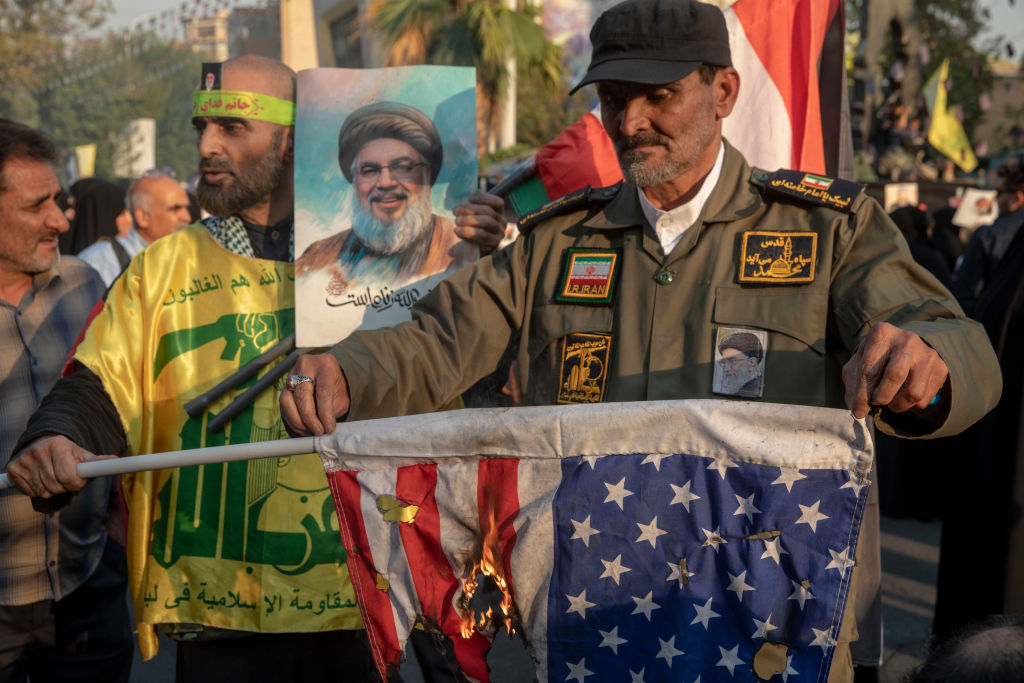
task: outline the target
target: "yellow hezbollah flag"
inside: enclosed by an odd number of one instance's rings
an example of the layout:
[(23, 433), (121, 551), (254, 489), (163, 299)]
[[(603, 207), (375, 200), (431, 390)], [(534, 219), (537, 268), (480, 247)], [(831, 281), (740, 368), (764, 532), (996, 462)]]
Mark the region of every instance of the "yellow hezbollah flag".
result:
[[(312, 455), (216, 464), (126, 475), (122, 480), (129, 509), (128, 537), (129, 577), (141, 652), (146, 660), (157, 653), (156, 624), (193, 624), (260, 632), (304, 632), (363, 627), (345, 564), (346, 557), (328, 484), (318, 457)], [(278, 408), (279, 387), (269, 389), (218, 433), (209, 430), (206, 422), (255, 381), (255, 377), (212, 405), (207, 414), (193, 420), (184, 412), (183, 404), (204, 393), (294, 330), (294, 272), (291, 264), (238, 256), (225, 249), (197, 224), (157, 241), (140, 254), (111, 288), (103, 310), (92, 323), (74, 357), (98, 375), (121, 417), (132, 455), (285, 438)]]
[(931, 123), (928, 135), (928, 142), (938, 151), (952, 160), (965, 172), (971, 172), (977, 167), (978, 162), (962, 124), (947, 108), (947, 92), (945, 84), (948, 77), (949, 60), (946, 59), (925, 85), (923, 93), (931, 112)]

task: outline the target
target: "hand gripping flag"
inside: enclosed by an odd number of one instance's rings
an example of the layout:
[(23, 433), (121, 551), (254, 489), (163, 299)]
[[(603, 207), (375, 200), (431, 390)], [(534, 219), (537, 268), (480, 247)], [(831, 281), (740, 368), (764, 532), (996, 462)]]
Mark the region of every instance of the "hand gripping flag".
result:
[(471, 594), (483, 574), (504, 592), (509, 624), (524, 636), (536, 662), (538, 681), (692, 681), (782, 679), (826, 681), (853, 573), (857, 539), (867, 496), (872, 444), (869, 430), (845, 411), (758, 403), (692, 400), (446, 412), (345, 425), (317, 441), (336, 503), (351, 576), (381, 675), (399, 665), (406, 640), (417, 622), (451, 637), (460, 667), (472, 680), (489, 681), (484, 655), (496, 621), (480, 614)]

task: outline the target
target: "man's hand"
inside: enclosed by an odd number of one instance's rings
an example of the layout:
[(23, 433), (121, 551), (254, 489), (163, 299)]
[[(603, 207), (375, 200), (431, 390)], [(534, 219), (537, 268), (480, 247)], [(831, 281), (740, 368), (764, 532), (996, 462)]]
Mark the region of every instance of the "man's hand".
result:
[(462, 239), (477, 245), (482, 255), (487, 255), (496, 249), (505, 234), (506, 222), (503, 214), (505, 203), (503, 198), (483, 192), (478, 192), (470, 196), (467, 203), (455, 207), (453, 211), (455, 218), (455, 232)]
[(66, 437), (61, 435), (42, 437), (34, 441), (13, 456), (6, 471), (11, 483), (24, 493), (32, 497), (49, 498), (70, 491), (77, 491), (83, 488), (88, 482), (77, 475), (77, 465), (81, 462), (109, 459), (117, 456), (98, 456), (82, 448)]
[(280, 408), (282, 416), (291, 431), (299, 436), (320, 435), (334, 431), (337, 420), (348, 412), (350, 403), (346, 380), (336, 359), (327, 353), (315, 355), (301, 355), (292, 370), (291, 375), (308, 377), (312, 380), (299, 383), (291, 390), (286, 389), (280, 395)]
[(879, 323), (873, 327), (856, 352), (843, 369), (846, 404), (856, 418), (863, 418), (869, 413), (871, 406), (883, 406), (894, 412), (902, 412), (913, 408), (926, 409), (948, 378), (948, 368), (940, 356), (917, 335), (900, 329), (888, 323)]

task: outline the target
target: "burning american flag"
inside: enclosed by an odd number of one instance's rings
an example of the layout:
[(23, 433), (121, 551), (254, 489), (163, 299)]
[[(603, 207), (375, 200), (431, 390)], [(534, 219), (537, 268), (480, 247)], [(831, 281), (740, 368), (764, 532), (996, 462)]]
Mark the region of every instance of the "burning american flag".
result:
[[(350, 571), (377, 664), (382, 673), (399, 666), (410, 630), (417, 624), (442, 631), (453, 641), (455, 658), (471, 680), (488, 681), (485, 653), (497, 627), (503, 623), (523, 635), (537, 664), (538, 681), (693, 681), (777, 679), (826, 681), (849, 589), (861, 518), (867, 498), (872, 445), (866, 424), (839, 410), (717, 400), (692, 400), (447, 412), (343, 425), (317, 442), (334, 495)], [(486, 606), (473, 595), (482, 579), (502, 593), (501, 604)]]

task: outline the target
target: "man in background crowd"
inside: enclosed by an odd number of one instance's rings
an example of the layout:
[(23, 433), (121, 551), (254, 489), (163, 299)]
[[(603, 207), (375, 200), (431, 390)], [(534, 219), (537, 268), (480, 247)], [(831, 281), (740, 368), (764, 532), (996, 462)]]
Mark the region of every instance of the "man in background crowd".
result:
[[(27, 675), (35, 683), (73, 680), (128, 681), (132, 657), (131, 618), (124, 598), (127, 582), (124, 548), (105, 531), (113, 484), (108, 478), (90, 481), (60, 512), (46, 514), (33, 508), (32, 500), (13, 489), (0, 490), (0, 681), (24, 681)], [(53, 144), (37, 131), (15, 123), (0, 121), (0, 380), (0, 467), (6, 469), (11, 454), (32, 413), (60, 376), (66, 355), (103, 290), (103, 283), (93, 270), (73, 257), (59, 258), (57, 237), (68, 230), (68, 222), (56, 202), (60, 189), (53, 167), (59, 161)]]
[(979, 295), (984, 290), (1014, 238), (1024, 223), (1024, 167), (1018, 159), (1004, 164), (996, 171), (1002, 180), (997, 195), (1000, 216), (993, 223), (979, 227), (969, 241), (954, 275), (953, 292), (967, 313), (973, 316)]
[(100, 239), (77, 255), (99, 272), (108, 286), (125, 269), (132, 258), (156, 240), (184, 227), (191, 222), (188, 194), (175, 179), (162, 173), (154, 172), (141, 177), (130, 186), (127, 195), (127, 206), (133, 222), (133, 227), (126, 235)]

